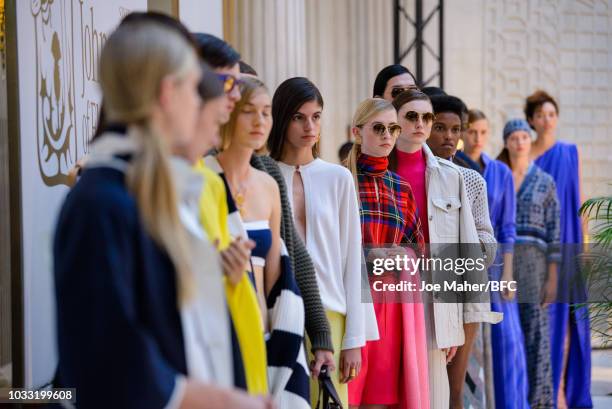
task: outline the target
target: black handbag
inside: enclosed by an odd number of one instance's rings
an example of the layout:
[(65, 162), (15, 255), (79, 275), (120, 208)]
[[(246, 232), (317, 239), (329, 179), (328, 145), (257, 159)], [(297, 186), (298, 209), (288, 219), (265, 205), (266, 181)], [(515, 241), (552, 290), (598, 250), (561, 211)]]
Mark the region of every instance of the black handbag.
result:
[(343, 409), (341, 401), (330, 377), (328, 369), (325, 364), (321, 369), (318, 379), (319, 385), (319, 395), (317, 404), (315, 409)]

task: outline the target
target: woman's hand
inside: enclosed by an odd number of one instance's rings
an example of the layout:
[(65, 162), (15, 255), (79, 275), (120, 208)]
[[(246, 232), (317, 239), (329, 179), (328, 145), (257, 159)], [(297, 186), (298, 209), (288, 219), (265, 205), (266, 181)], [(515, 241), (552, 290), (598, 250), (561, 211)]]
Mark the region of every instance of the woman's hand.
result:
[(238, 389), (222, 387), (215, 385), (202, 383), (198, 381), (187, 379), (182, 398), (179, 404), (179, 409), (222, 409), (231, 408), (254, 409), (279, 409), (271, 396), (252, 396), (244, 391)]
[(355, 348), (351, 349), (342, 350), (340, 356), (340, 383), (347, 383), (357, 377), (361, 369), (361, 348)]
[(548, 307), (550, 304), (555, 302), (557, 295), (557, 263), (550, 263), (548, 270), (548, 276), (542, 288), (541, 297), (541, 306), (544, 308)]
[[(513, 272), (512, 253), (508, 253), (509, 257), (505, 257), (508, 255), (504, 253), (504, 260), (503, 271), (502, 275), (501, 280), (506, 282), (513, 281)], [(501, 295), (503, 299), (510, 301), (514, 299), (517, 291), (510, 290), (509, 286), (505, 285), (503, 289)]]
[(314, 358), (311, 362), (310, 366), (312, 378), (317, 380), (320, 373), (321, 368), (323, 365), (327, 365), (328, 371), (331, 372), (335, 371), (335, 366), (334, 357), (332, 352), (327, 350), (314, 350)]
[[(255, 247), (255, 242), (251, 240), (246, 240), (241, 237), (237, 237), (225, 250), (220, 251), (222, 262), (223, 272), (227, 277), (231, 284), (235, 285), (241, 280), (242, 276), (247, 269), (251, 254), (251, 250)], [(217, 239), (214, 244), (218, 248), (219, 241)]]
[(446, 353), (446, 363), (449, 364), (455, 356), (458, 348), (457, 346), (455, 346), (448, 348), (444, 349), (444, 350)]
[(236, 402), (235, 406), (231, 406), (236, 408), (255, 409), (278, 409), (278, 407), (274, 401), (271, 396), (258, 396), (254, 397), (247, 395), (246, 397), (242, 396)]

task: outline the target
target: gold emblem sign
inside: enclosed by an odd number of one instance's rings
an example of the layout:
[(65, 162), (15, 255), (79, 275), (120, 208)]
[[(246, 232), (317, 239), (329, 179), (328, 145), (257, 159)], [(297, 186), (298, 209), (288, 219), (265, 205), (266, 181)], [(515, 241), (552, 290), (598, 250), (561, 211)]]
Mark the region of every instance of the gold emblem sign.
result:
[(36, 129), (38, 164), (41, 176), (46, 185), (51, 186), (68, 183), (68, 172), (77, 161), (76, 138), (75, 86), (74, 63), (73, 9), (71, 0), (31, 0), (31, 11), (34, 19), (36, 80)]

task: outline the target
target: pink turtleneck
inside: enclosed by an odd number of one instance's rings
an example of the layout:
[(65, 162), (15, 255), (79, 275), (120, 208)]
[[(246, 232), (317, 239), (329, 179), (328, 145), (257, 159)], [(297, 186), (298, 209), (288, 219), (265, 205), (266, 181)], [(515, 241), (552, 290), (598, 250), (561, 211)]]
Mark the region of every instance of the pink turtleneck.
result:
[(429, 243), (429, 233), (427, 215), (427, 201), (426, 178), (426, 157), (422, 148), (414, 153), (403, 152), (396, 149), (397, 159), (397, 173), (405, 180), (409, 183), (411, 187), (416, 200), (418, 215), (425, 241), (425, 243)]

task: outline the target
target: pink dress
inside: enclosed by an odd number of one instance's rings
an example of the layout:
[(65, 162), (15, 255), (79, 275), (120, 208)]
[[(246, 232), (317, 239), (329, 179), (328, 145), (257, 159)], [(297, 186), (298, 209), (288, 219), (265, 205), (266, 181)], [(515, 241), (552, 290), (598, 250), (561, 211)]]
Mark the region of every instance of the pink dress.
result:
[[(423, 304), (408, 297), (397, 298), (394, 293), (373, 294), (374, 307), (377, 318), (380, 340), (368, 342), (362, 349), (362, 369), (356, 379), (349, 383), (349, 404), (354, 405), (387, 405), (400, 409), (429, 409), (428, 369), (425, 322)], [(416, 202), (409, 185), (396, 174), (387, 170), (387, 158), (376, 158), (361, 154), (358, 163), (358, 176), (363, 245), (403, 244), (414, 243), (422, 245), (423, 238), (415, 212)], [(375, 277), (389, 283), (397, 282), (398, 278), (393, 274)], [(406, 275), (398, 277), (402, 280), (418, 280), (417, 276)]]

